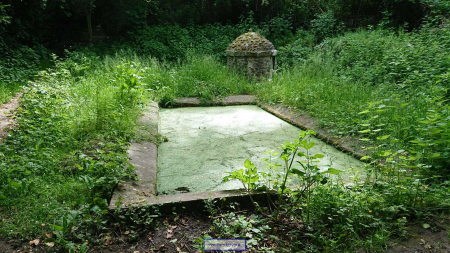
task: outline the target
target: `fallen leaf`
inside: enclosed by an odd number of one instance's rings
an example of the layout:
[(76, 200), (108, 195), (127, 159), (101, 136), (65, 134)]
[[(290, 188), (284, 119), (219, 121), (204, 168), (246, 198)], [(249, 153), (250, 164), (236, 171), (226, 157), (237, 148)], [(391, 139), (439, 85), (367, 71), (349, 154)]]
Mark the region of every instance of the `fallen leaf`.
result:
[(173, 233), (173, 230), (168, 229), (167, 232), (168, 233)]
[(47, 225), (44, 223), (42, 223), (41, 226), (43, 226), (43, 227)]
[(29, 244), (30, 246), (35, 245), (37, 246), (39, 244), (40, 240), (38, 239), (36, 239), (29, 242)]
[(176, 247), (177, 251), (180, 252), (181, 252), (181, 249), (178, 247)]
[(46, 236), (44, 237), (51, 238), (52, 238), (53, 234), (51, 233), (47, 234), (43, 234)]
[(126, 231), (122, 234), (127, 235), (131, 232), (130, 231)]
[(44, 243), (49, 247), (54, 247), (55, 243), (56, 242), (47, 242), (49, 243)]
[(152, 238), (150, 237), (147, 238), (149, 239), (147, 240), (152, 241)]
[(105, 243), (103, 244), (107, 246), (111, 244), (111, 243), (110, 239), (107, 239)]
[(166, 238), (169, 239), (171, 239), (173, 235), (174, 234), (167, 233), (167, 234)]

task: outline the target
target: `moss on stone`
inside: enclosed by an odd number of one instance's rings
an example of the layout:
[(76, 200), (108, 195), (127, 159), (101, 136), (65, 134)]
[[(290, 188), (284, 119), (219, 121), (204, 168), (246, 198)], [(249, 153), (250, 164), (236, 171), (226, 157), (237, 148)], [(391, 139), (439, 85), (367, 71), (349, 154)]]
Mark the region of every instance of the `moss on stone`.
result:
[(276, 49), (275, 48), (272, 43), (262, 36), (254, 32), (250, 28), (249, 32), (242, 35), (237, 38), (231, 43), (227, 49), (228, 52), (246, 52), (255, 53), (268, 52)]

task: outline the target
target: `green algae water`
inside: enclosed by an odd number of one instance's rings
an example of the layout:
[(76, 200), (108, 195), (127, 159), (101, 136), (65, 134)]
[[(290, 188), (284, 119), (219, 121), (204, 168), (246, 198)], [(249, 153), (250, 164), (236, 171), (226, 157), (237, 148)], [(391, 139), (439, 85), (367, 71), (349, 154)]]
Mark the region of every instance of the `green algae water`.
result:
[[(268, 157), (263, 152), (270, 150), (278, 151), (281, 144), (287, 141), (293, 142), (302, 130), (284, 121), (256, 106), (247, 105), (243, 106), (209, 107), (197, 107), (170, 109), (160, 109), (159, 116), (159, 132), (169, 140), (158, 147), (157, 194), (175, 194), (188, 191), (197, 192), (236, 189), (244, 188), (239, 181), (233, 181), (222, 183), (222, 178), (226, 176), (226, 172), (244, 168), (243, 163), (247, 158), (257, 165), (259, 170), (265, 170), (265, 163), (261, 160)], [(344, 153), (316, 138), (310, 137), (316, 145), (312, 150), (314, 154), (319, 153), (325, 155), (318, 164), (321, 170), (326, 170), (331, 167), (339, 170), (346, 171), (350, 169), (362, 169), (365, 164), (349, 155)]]

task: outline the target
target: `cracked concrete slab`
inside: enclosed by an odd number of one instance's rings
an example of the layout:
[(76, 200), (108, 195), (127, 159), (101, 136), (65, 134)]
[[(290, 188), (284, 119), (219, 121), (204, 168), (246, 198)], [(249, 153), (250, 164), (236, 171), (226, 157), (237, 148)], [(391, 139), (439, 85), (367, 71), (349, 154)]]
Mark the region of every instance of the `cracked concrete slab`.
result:
[[(288, 123), (256, 106), (250, 105), (242, 106), (212, 107), (196, 107), (160, 110), (160, 124), (159, 128), (160, 134), (167, 138), (168, 142), (162, 143), (158, 149), (157, 194), (175, 194), (188, 191), (193, 192), (228, 190), (242, 188), (241, 182), (236, 181), (222, 183), (222, 179), (228, 172), (243, 168), (244, 161), (248, 158), (258, 166), (259, 170), (265, 170), (262, 159), (267, 158), (263, 153), (268, 150), (276, 150), (282, 143), (296, 139), (302, 130)], [(344, 153), (316, 138), (310, 137), (316, 144), (312, 152), (326, 155), (318, 164), (322, 171), (331, 167), (336, 169), (345, 171), (349, 168), (363, 168), (364, 164), (351, 156)]]

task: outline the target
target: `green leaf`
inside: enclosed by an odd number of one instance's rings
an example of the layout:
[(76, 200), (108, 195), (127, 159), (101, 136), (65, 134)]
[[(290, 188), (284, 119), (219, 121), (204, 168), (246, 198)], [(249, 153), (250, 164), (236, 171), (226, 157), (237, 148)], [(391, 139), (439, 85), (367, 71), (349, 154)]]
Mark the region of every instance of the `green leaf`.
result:
[(389, 138), (391, 136), (389, 135), (383, 135), (385, 136), (377, 137), (377, 140), (385, 140)]
[(360, 114), (365, 114), (371, 112), (368, 110), (364, 110), (364, 111), (357, 113)]
[(315, 155), (310, 158), (312, 159), (319, 159), (325, 157), (323, 154), (315, 154)]
[(381, 152), (380, 156), (384, 157), (388, 156), (392, 154), (390, 150), (386, 151)]
[(249, 169), (247, 173), (249, 176), (252, 176), (257, 174), (257, 167), (255, 166), (254, 165), (253, 169)]
[(430, 225), (426, 223), (425, 223), (421, 226), (424, 226), (422, 227), (426, 229), (430, 228)]
[(440, 156), (442, 154), (438, 153), (434, 153), (431, 157), (431, 158), (435, 158)]
[(308, 150), (309, 149), (313, 148), (316, 144), (313, 142), (309, 142), (311, 143), (307, 143), (307, 146), (306, 144), (304, 148)]
[(11, 185), (14, 187), (18, 188), (22, 187), (20, 186), (22, 185), (14, 181), (11, 181), (10, 184)]
[(63, 229), (63, 227), (62, 226), (54, 225), (53, 224), (50, 226), (54, 227), (57, 231), (62, 231)]
[(337, 175), (343, 172), (343, 171), (338, 170), (333, 168), (330, 168), (326, 171), (321, 173), (324, 174), (328, 174)]
[(368, 133), (372, 130), (369, 129), (365, 129), (367, 130), (357, 131), (360, 133)]
[(291, 170), (292, 173), (298, 175), (302, 177), (306, 174), (305, 173), (299, 170), (294, 168), (294, 169)]
[(370, 159), (370, 156), (363, 156), (363, 158), (362, 156), (360, 160), (365, 160)]
[(248, 159), (246, 159), (244, 163), (245, 168), (250, 169), (252, 169), (255, 165)]

